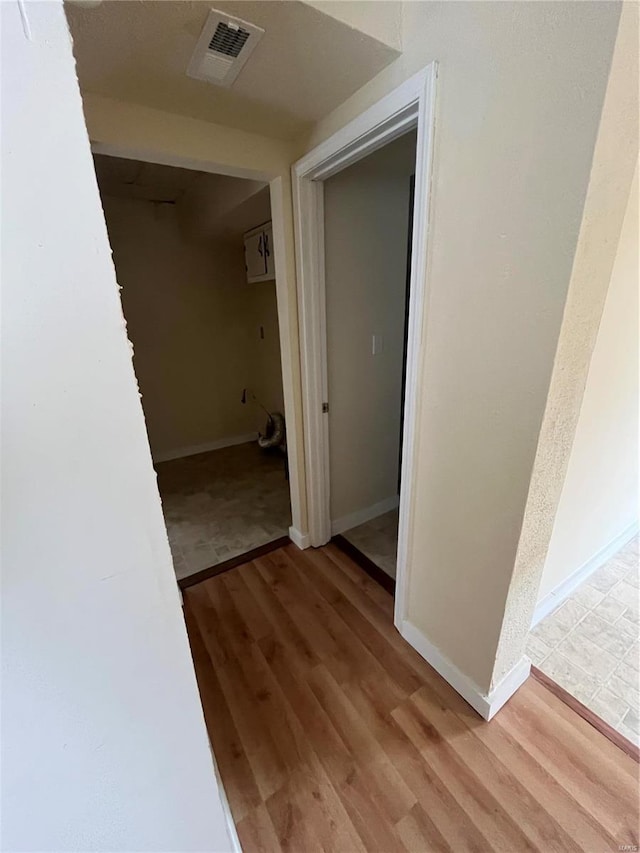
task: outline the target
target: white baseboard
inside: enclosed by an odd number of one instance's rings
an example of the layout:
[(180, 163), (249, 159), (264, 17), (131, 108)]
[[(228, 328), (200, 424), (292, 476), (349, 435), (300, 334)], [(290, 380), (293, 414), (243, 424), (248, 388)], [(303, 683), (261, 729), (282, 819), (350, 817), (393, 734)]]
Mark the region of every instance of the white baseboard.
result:
[(399, 497), (395, 495), (382, 501), (358, 511), (331, 521), (331, 535), (337, 535), (375, 518), (398, 507), (399, 505)]
[(289, 529), (289, 537), (296, 546), (302, 550), (306, 549), (310, 547), (310, 537), (308, 533), (302, 533), (292, 526)]
[(220, 797), (225, 823), (231, 846), (230, 853), (243, 853), (239, 839), (235, 822), (233, 818), (225, 788), (220, 774), (215, 754), (212, 743), (209, 740), (209, 746)]
[(471, 679), (466, 676), (410, 622), (404, 620), (400, 628), (401, 635), (484, 719), (490, 720), (529, 676), (531, 661), (523, 656), (513, 669), (487, 695)]
[(160, 453), (153, 455), (153, 463), (159, 463), (224, 448), (254, 441), (257, 439), (257, 433), (254, 432), (246, 434), (223, 438), (218, 440), (176, 449)]
[(532, 619), (531, 628), (535, 627), (539, 622), (555, 610), (597, 569), (612, 557), (634, 536), (638, 533), (639, 526), (637, 520), (625, 529), (544, 597), (536, 606)]
[(487, 694), (486, 698), (488, 705), (488, 713), (485, 719), (490, 720), (506, 703), (529, 677), (531, 666), (531, 659), (524, 654), (520, 659), (493, 689)]

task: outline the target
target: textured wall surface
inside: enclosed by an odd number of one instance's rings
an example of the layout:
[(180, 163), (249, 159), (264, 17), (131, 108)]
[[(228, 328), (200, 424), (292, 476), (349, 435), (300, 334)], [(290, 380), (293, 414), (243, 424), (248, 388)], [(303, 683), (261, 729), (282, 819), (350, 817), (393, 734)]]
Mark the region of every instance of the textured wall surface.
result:
[(598, 334), (590, 364), (586, 386), (538, 597), (538, 602), (568, 577), (632, 527), (638, 521), (638, 362), (638, 296), (639, 292), (638, 221), (638, 177), (636, 168)]
[(638, 153), (638, 94), (635, 82), (638, 78), (638, 6), (634, 3), (624, 4), (594, 154), (581, 229), (572, 269), (571, 279), (546, 407), (540, 433), (517, 555), (507, 601), (493, 678), (497, 683), (515, 664), (530, 627), (581, 406), (589, 368), (613, 268)]

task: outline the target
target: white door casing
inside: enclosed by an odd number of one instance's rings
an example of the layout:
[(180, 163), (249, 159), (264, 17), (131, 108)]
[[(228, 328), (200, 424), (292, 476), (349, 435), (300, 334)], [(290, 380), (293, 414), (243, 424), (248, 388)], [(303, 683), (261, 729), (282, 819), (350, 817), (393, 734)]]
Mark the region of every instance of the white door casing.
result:
[(396, 586), (395, 625), (400, 627), (405, 619), (409, 569), (408, 558), (412, 527), (412, 496), (414, 492), (414, 465), (417, 421), (418, 377), (424, 343), (423, 336), (426, 302), (430, 196), (434, 130), (437, 66), (434, 62), (416, 74), (303, 157), (292, 167), (292, 181), (295, 229), (298, 308), (300, 331), (306, 484), (310, 545), (319, 546), (329, 541), (331, 535), (328, 413), (326, 311), (324, 267), (324, 232), (323, 181), (417, 126), (414, 210), (410, 283), (402, 469)]

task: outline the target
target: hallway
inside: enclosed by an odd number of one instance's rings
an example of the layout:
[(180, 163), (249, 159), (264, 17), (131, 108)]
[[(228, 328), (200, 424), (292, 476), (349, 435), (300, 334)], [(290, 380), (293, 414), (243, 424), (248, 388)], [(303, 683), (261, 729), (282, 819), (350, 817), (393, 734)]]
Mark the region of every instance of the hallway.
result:
[(302, 552), (292, 545), (190, 588), (184, 592), (185, 614), (209, 733), (243, 850), (427, 851), (435, 850), (602, 851), (637, 842), (636, 763), (531, 678), (490, 724), (483, 721), (404, 641), (392, 626), (393, 599), (334, 546)]

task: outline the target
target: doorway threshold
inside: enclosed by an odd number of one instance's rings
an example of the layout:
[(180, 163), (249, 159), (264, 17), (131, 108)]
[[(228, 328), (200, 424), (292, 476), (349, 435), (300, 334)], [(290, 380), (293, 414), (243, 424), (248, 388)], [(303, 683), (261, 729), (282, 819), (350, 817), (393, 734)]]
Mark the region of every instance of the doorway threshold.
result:
[(331, 538), (332, 542), (358, 565), (374, 580), (388, 592), (392, 595), (395, 595), (396, 585), (396, 581), (361, 551), (342, 535), (336, 535)]
[(226, 572), (241, 565), (251, 562), (256, 559), (282, 547), (291, 544), (291, 540), (288, 536), (284, 536), (259, 546), (215, 565), (192, 574), (178, 580), (178, 587), (183, 590)]
[(635, 744), (600, 717), (591, 709), (581, 702), (544, 672), (533, 664), (531, 670), (531, 676), (539, 682), (577, 714), (624, 752), (640, 764), (640, 750)]

